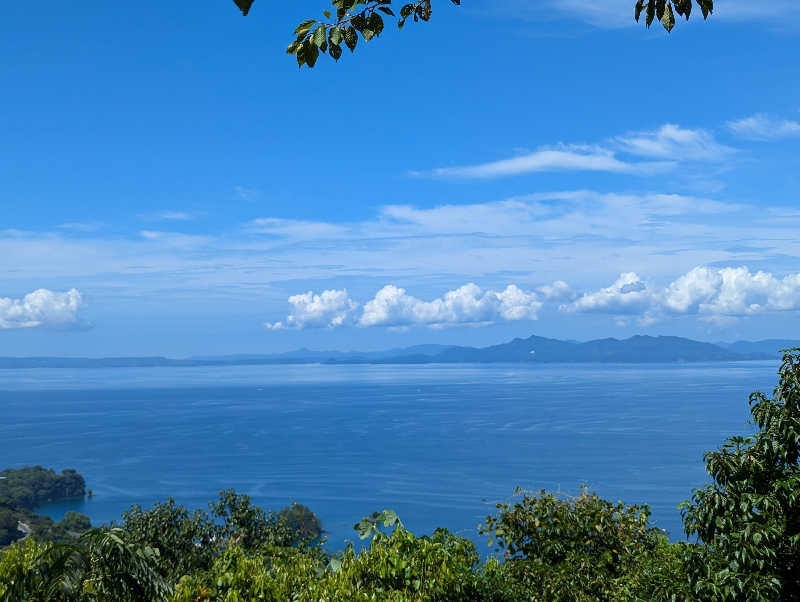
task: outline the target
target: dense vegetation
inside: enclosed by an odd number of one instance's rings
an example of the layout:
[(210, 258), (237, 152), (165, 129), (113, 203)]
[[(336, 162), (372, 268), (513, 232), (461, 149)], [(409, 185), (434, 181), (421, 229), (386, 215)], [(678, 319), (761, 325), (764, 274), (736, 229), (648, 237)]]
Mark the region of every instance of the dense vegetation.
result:
[(0, 547), (29, 535), (41, 541), (61, 542), (70, 540), (87, 530), (90, 526), (88, 517), (72, 512), (68, 513), (60, 523), (56, 523), (46, 516), (38, 515), (32, 510), (37, 506), (54, 500), (85, 496), (85, 482), (83, 477), (73, 469), (64, 470), (59, 476), (55, 471), (36, 466), (0, 471)]
[(359, 550), (352, 546), (334, 556), (323, 550), (319, 520), (300, 504), (270, 514), (251, 504), (247, 496), (224, 490), (208, 512), (186, 510), (172, 501), (144, 510), (136, 506), (124, 514), (120, 524), (89, 530), (68, 545), (27, 538), (10, 546), (0, 557), (0, 601), (56, 600), (61, 601), (171, 600), (177, 602), (267, 600), (327, 601), (358, 600), (592, 601), (597, 600), (713, 600), (800, 601), (800, 349), (785, 353), (773, 397), (754, 392), (750, 399), (755, 435), (729, 438), (721, 448), (704, 456), (711, 481), (681, 506), (689, 542), (670, 543), (650, 522), (648, 507), (611, 503), (585, 490), (576, 497), (518, 491), (510, 502), (498, 505), (480, 528), (498, 554), (482, 562), (472, 541), (441, 529), (428, 536), (414, 536), (391, 510), (364, 517), (354, 528), (367, 545)]
[(39, 466), (16, 469), (9, 469), (0, 471), (0, 498), (5, 498), (22, 507), (30, 509), (47, 502), (67, 498), (85, 496), (85, 479), (73, 469), (64, 470), (60, 475), (53, 470), (49, 470)]

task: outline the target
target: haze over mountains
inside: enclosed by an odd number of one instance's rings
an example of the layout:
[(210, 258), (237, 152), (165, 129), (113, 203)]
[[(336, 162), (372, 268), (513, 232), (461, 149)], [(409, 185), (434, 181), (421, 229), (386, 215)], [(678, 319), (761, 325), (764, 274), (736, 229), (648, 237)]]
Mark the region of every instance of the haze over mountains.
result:
[(134, 367), (180, 367), (226, 365), (254, 365), (315, 363), (336, 364), (533, 363), (658, 363), (736, 361), (778, 359), (780, 349), (800, 347), (800, 340), (785, 340), (741, 341), (715, 344), (670, 336), (634, 336), (623, 340), (608, 338), (584, 342), (568, 341), (534, 336), (525, 339), (517, 338), (507, 343), (481, 348), (430, 344), (376, 352), (315, 351), (304, 349), (278, 354), (260, 355), (201, 356), (182, 359), (154, 357), (79, 358), (41, 357), (0, 357), (0, 369), (27, 368), (111, 368)]

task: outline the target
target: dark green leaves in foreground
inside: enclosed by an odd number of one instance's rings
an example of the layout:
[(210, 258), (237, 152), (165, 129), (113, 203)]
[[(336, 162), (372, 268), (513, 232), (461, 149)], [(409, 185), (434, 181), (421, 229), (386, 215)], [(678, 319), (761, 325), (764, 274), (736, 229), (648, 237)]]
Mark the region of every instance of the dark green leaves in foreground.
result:
[[(352, 52), (356, 49), (359, 39), (368, 42), (382, 33), (387, 18), (395, 19), (399, 29), (403, 28), (408, 19), (418, 22), (430, 20), (432, 13), (432, 0), (417, 0), (403, 3), (395, 13), (392, 0), (331, 0), (331, 9), (323, 11), (324, 20), (308, 19), (299, 24), (294, 31), (295, 39), (287, 48), (287, 53), (295, 56), (299, 66), (313, 67), (321, 54), (327, 54), (338, 61), (343, 52), (343, 44)], [(713, 0), (644, 0), (636, 0), (634, 15), (637, 23), (643, 14), (648, 28), (657, 18), (669, 33), (676, 25), (676, 15), (688, 20), (695, 2), (706, 19), (713, 11)], [(234, 0), (244, 16), (248, 15), (254, 0)], [(450, 0), (451, 4), (460, 5), (462, 0)]]
[[(634, 13), (635, 19), (638, 23), (643, 13), (645, 16), (645, 23), (648, 28), (656, 18), (660, 21), (665, 29), (669, 32), (673, 29), (676, 23), (676, 14), (688, 20), (692, 12), (693, 4), (692, 0), (637, 0)], [(713, 0), (695, 0), (705, 19), (713, 12)]]
[[(386, 18), (396, 19), (398, 28), (402, 28), (408, 19), (415, 21), (428, 21), (432, 13), (431, 0), (419, 0), (403, 4), (396, 14), (392, 7), (392, 0), (332, 0), (331, 10), (324, 11), (324, 21), (310, 19), (302, 22), (294, 31), (296, 38), (287, 48), (287, 53), (295, 55), (299, 66), (313, 67), (321, 54), (327, 54), (337, 61), (342, 55), (344, 46), (354, 52), (360, 40), (367, 42), (383, 33)], [(454, 4), (459, 5), (461, 0), (449, 0)]]
[(745, 600), (759, 602), (800, 600), (800, 348), (785, 352), (779, 373), (780, 379), (772, 397), (757, 392), (750, 396), (752, 422), (757, 429), (751, 437), (730, 437), (719, 450), (705, 454), (707, 470), (714, 482), (694, 491), (693, 499), (682, 504), (686, 534), (697, 537), (704, 545), (695, 547), (693, 560), (688, 563), (693, 592), (699, 599)]

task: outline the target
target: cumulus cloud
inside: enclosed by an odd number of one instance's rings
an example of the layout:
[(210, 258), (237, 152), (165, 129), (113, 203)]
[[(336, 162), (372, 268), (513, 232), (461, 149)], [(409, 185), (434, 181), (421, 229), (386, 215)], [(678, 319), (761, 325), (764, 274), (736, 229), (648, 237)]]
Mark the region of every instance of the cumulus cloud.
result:
[(389, 285), (380, 290), (372, 300), (366, 303), (358, 325), (366, 327), (375, 326), (387, 326), (398, 327), (415, 325), (442, 326), (465, 324), (486, 324), (500, 321), (535, 320), (542, 304), (534, 293), (527, 293), (514, 285), (510, 285), (502, 291), (483, 290), (472, 282), (453, 290), (449, 291), (440, 298), (429, 301), (423, 301), (408, 294), (404, 289)]
[(271, 330), (315, 328), (334, 328), (346, 325), (355, 325), (361, 327), (385, 327), (400, 328), (417, 325), (440, 327), (459, 325), (486, 325), (501, 321), (535, 320), (542, 303), (534, 292), (526, 292), (514, 285), (509, 285), (503, 291), (484, 290), (475, 284), (471, 283), (447, 292), (442, 297), (429, 301), (422, 300), (408, 294), (405, 289), (389, 284), (377, 292), (374, 298), (365, 303), (359, 316), (354, 315), (359, 305), (349, 297), (346, 291), (328, 290), (317, 296), (311, 292), (290, 297), (289, 302), (292, 308), (285, 321), (265, 324)]
[(554, 300), (571, 300), (577, 295), (569, 284), (561, 280), (556, 280), (552, 284), (540, 286), (536, 289), (541, 295), (545, 299), (549, 301)]
[(39, 289), (26, 295), (22, 299), (0, 298), (0, 330), (46, 327), (57, 328), (73, 328), (81, 325), (78, 315), (79, 310), (83, 304), (81, 295), (75, 288), (65, 292), (55, 292), (45, 289)]
[(652, 303), (652, 294), (645, 282), (634, 272), (622, 273), (617, 280), (610, 286), (593, 292), (584, 294), (573, 302), (561, 306), (562, 311), (571, 312), (598, 312), (619, 315), (647, 312)]
[(756, 114), (739, 120), (730, 121), (726, 124), (732, 132), (740, 137), (752, 140), (772, 140), (776, 139), (800, 136), (800, 122), (776, 118), (761, 113)]
[(648, 283), (632, 272), (623, 274), (610, 286), (594, 292), (586, 293), (574, 301), (560, 306), (561, 312), (593, 312), (608, 313), (616, 316), (637, 315), (641, 322), (648, 323), (670, 316), (681, 315), (696, 315), (703, 319), (717, 321), (771, 312), (800, 310), (800, 273), (790, 274), (781, 278), (765, 271), (752, 272), (746, 267), (733, 267), (721, 268), (697, 267), (662, 288)]
[(268, 322), (264, 324), (268, 329), (275, 330), (315, 328), (334, 328), (352, 323), (353, 313), (359, 305), (351, 300), (346, 290), (327, 290), (320, 294), (309, 292), (292, 296), (288, 300), (291, 307), (290, 313), (285, 320), (272, 323)]

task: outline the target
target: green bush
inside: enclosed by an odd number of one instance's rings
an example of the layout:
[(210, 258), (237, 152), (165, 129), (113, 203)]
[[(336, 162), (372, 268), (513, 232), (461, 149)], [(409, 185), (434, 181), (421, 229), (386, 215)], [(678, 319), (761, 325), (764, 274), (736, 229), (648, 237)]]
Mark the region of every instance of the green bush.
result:
[(751, 437), (730, 437), (722, 448), (705, 455), (707, 470), (714, 482), (694, 491), (693, 499), (683, 505), (686, 535), (696, 535), (703, 545), (694, 548), (691, 575), (694, 593), (701, 599), (764, 601), (800, 601), (800, 432), (800, 348), (785, 352), (779, 372), (779, 382), (771, 399), (759, 391), (750, 396), (752, 420), (758, 431)]
[(682, 557), (658, 530), (649, 524), (649, 507), (618, 503), (614, 504), (584, 490), (578, 497), (559, 496), (542, 491), (538, 494), (525, 494), (512, 505), (507, 503), (497, 504), (498, 514), (488, 516), (480, 531), (490, 536), (490, 545), (495, 542), (504, 555), (506, 574), (528, 592), (525, 599), (563, 601), (640, 599), (655, 600), (668, 600), (685, 589), (686, 580)]

